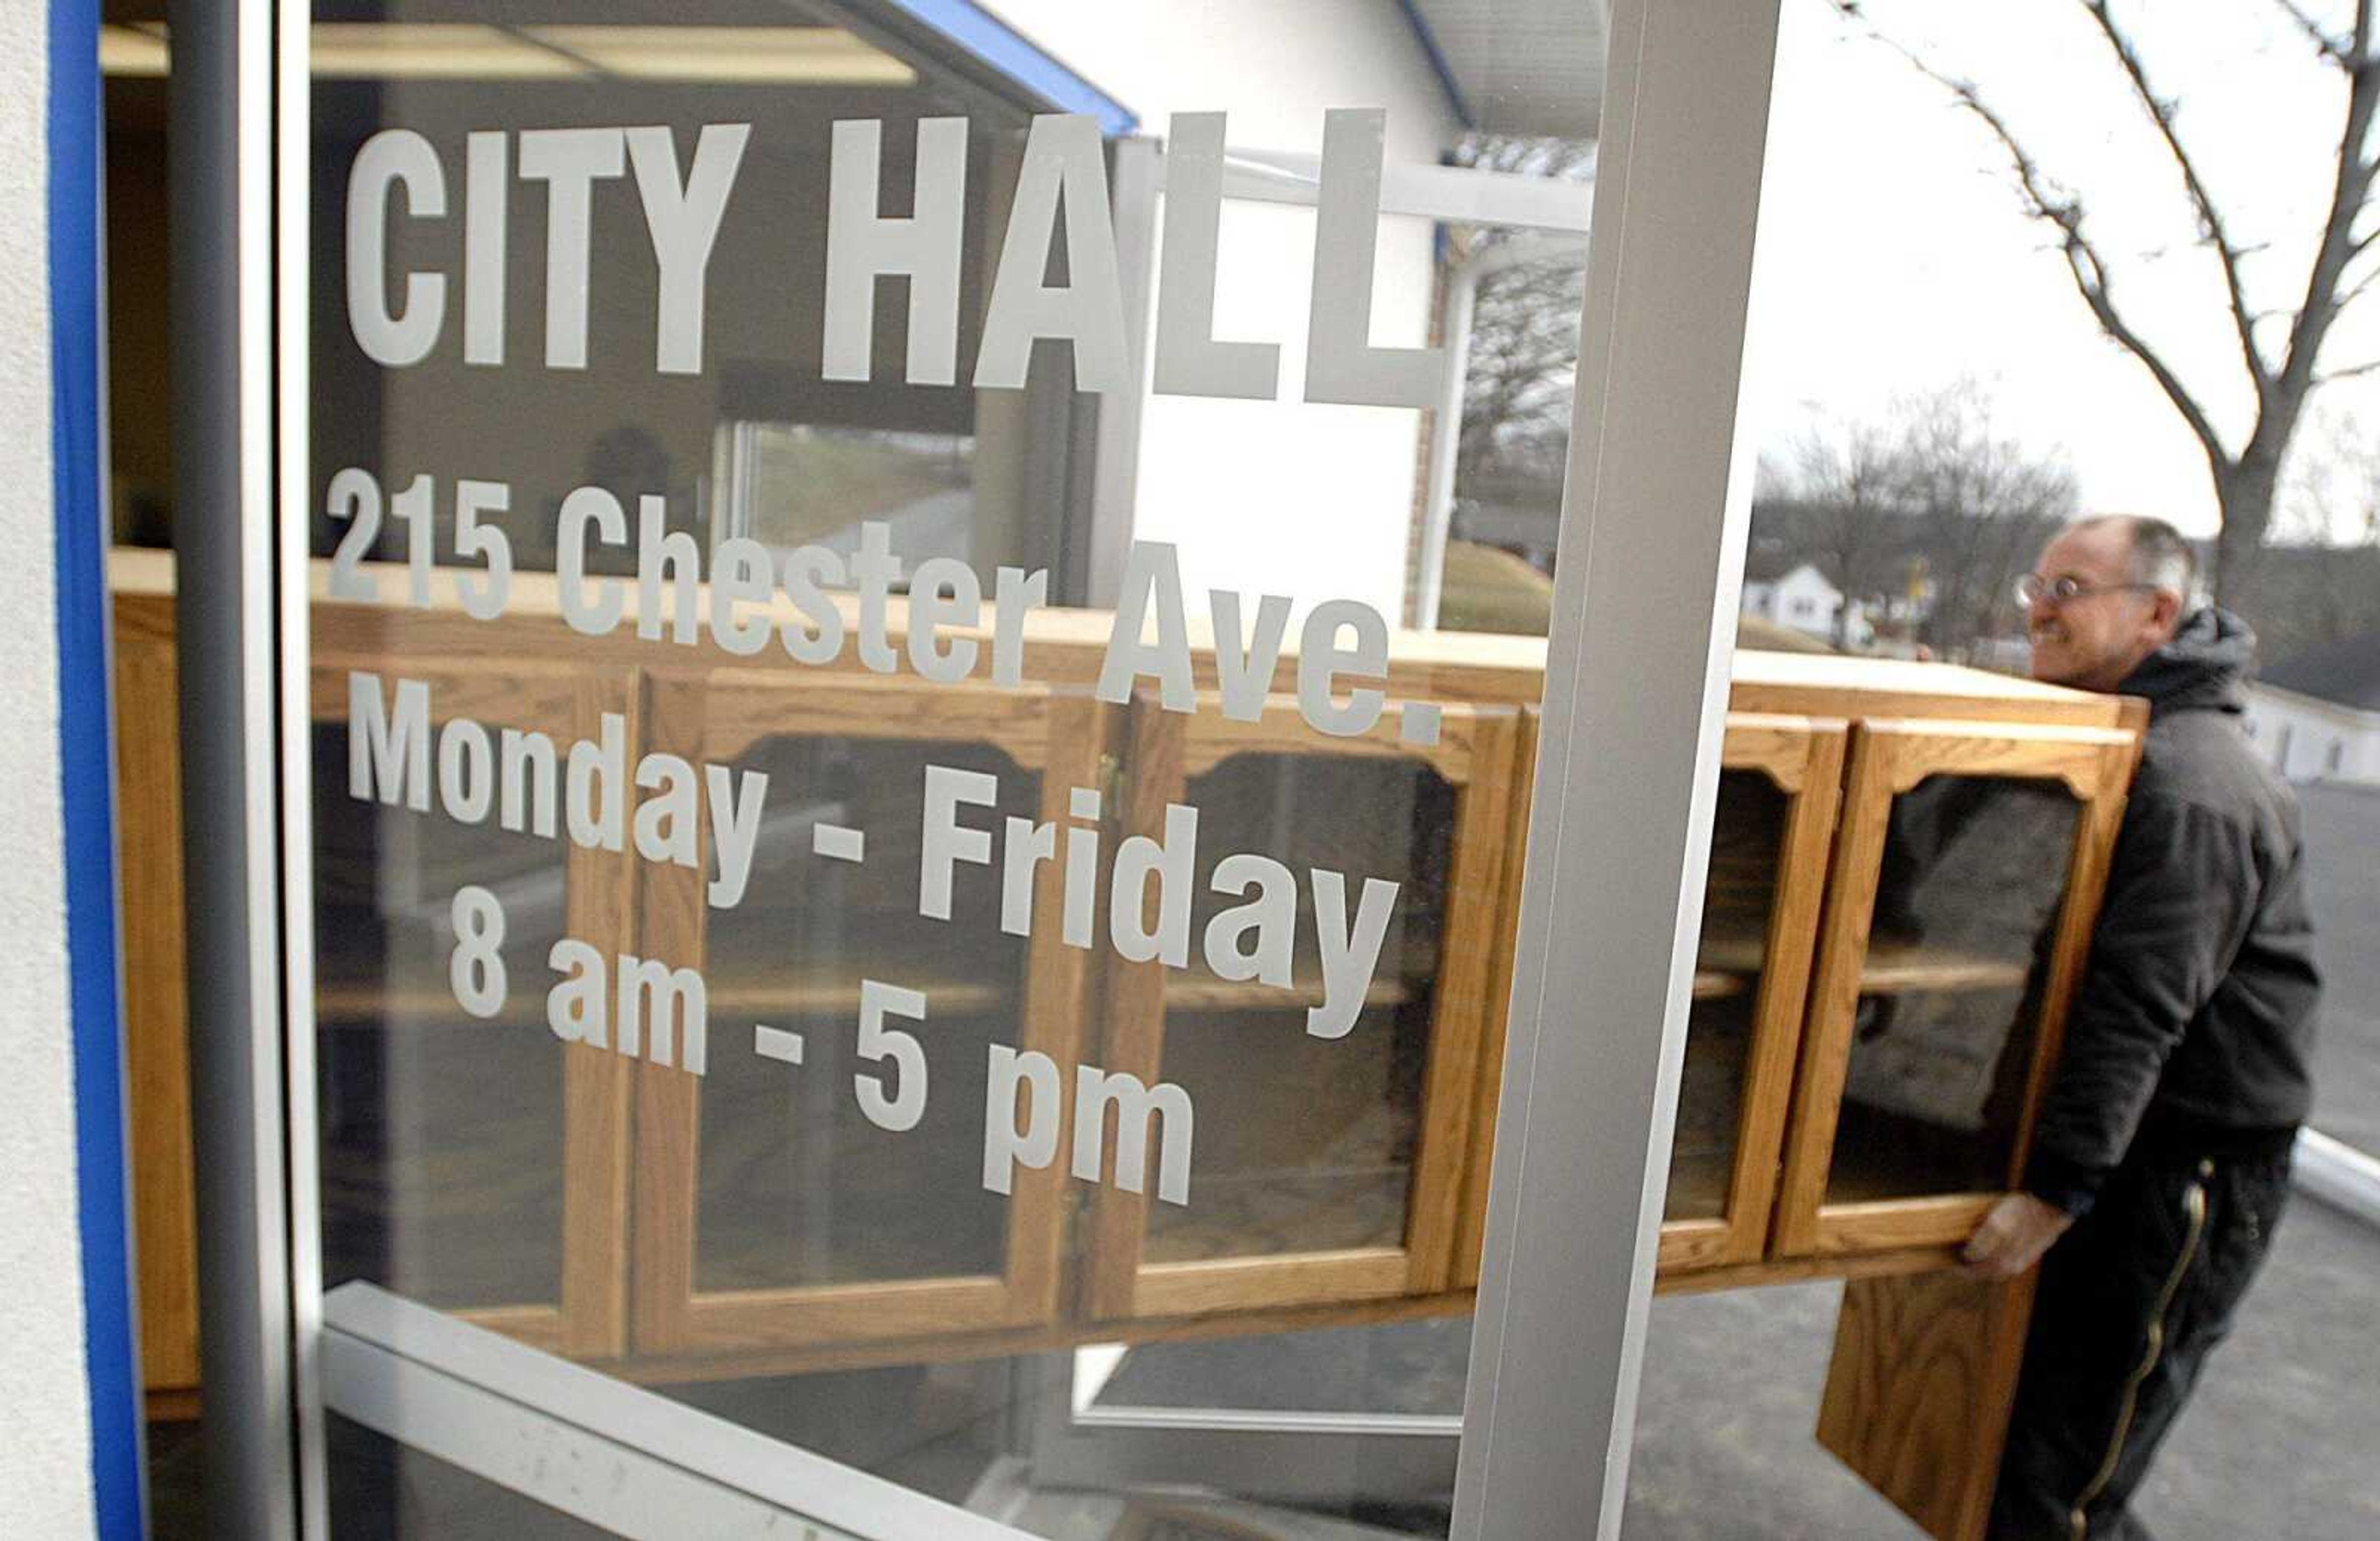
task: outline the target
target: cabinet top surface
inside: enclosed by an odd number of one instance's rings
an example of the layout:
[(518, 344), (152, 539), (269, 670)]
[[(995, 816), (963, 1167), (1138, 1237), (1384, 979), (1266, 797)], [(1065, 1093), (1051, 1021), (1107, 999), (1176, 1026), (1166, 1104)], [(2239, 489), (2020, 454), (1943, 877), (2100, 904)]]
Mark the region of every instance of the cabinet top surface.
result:
[[(1827, 710), (1823, 698), (1932, 699), (1987, 710), (1998, 703), (2033, 714), (2113, 716), (2111, 698), (1965, 666), (1869, 657), (1738, 649), (1730, 672), (1738, 708), (1762, 710)], [(1546, 668), (1546, 638), (1478, 633), (1392, 631), (1392, 672), (1442, 676), (1448, 695), (1510, 704), (1535, 704)], [(1103, 610), (1043, 609), (1030, 613), (1022, 631), (1028, 647), (1056, 657), (1097, 655), (1109, 642), (1114, 617)], [(463, 621), (453, 579), (468, 569), (436, 568), (428, 611), (329, 601), (329, 562), (315, 558), (310, 576), (316, 605), (420, 622)], [(175, 560), (170, 551), (118, 547), (110, 552), (109, 583), (115, 595), (171, 597), (175, 590)], [(508, 613), (525, 622), (559, 622), (561, 615), (558, 580), (551, 574), (519, 573), (513, 579)], [(1193, 604), (1188, 618), (1189, 639), (1200, 654), (1211, 652), (1212, 634), (1201, 606)], [(385, 593), (404, 592), (403, 564), (365, 564), (365, 570), (383, 576)], [(889, 630), (905, 633), (906, 600), (895, 595), (888, 605)], [(953, 635), (990, 636), (996, 617), (988, 600), (978, 626), (950, 628)], [(798, 613), (780, 595), (772, 606), (751, 608), (791, 618)], [(1281, 645), (1284, 660), (1294, 661), (1299, 640), (1293, 630)], [(855, 596), (837, 595), (848, 620), (857, 613)], [(570, 634), (568, 642), (585, 648), (589, 640)]]

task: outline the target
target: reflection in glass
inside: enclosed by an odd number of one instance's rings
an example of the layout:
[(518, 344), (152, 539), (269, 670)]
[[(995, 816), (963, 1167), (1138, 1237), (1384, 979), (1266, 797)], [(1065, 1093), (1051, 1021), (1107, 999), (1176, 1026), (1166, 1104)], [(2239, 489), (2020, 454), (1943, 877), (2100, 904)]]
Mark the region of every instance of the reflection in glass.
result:
[(2046, 958), (2072, 855), (2080, 807), (2059, 783), (1947, 774), (1932, 778), (1895, 801), (1883, 862), (1828, 1190), (1831, 1203), (1999, 1188), (2006, 1184), (2023, 1086), (2021, 1080), (2038, 1028), (2040, 961)]
[[(798, 1070), (733, 1049), (715, 1054), (702, 1088), (697, 1206), (696, 1286), (702, 1291), (795, 1287), (1001, 1273), (1008, 1203), (979, 1182), (987, 1045), (1023, 1040), (1027, 942), (1000, 931), (1000, 871), (990, 865), (955, 864), (951, 921), (921, 918), (917, 906), (918, 800), (926, 764), (995, 775), (1001, 802), (970, 815), (978, 827), (1037, 814), (1039, 781), (996, 750), (977, 745), (798, 735), (771, 739), (737, 762), (769, 775), (770, 800), (748, 892), (735, 908), (710, 913), (707, 952), (712, 1020), (722, 1025), (759, 1022), (803, 1035), (805, 1059)], [(855, 1054), (860, 982), (867, 978), (924, 991), (930, 1013), (924, 1023), (897, 1023), (925, 1042), (933, 1078), (922, 1122), (898, 1135), (868, 1122), (852, 1094), (853, 1077), (892, 1074)], [(864, 864), (822, 861), (812, 854), (812, 826), (821, 822), (861, 830), (868, 842)]]
[(564, 1170), (563, 1062), (533, 979), (517, 980), (494, 1019), (476, 1020), (457, 1003), (448, 974), (455, 941), (450, 908), (458, 887), (483, 885), (505, 906), (508, 956), (540, 960), (565, 930), (565, 856), (557, 843), (352, 798), (347, 792), (345, 732), (321, 724), (314, 734), (315, 917), (324, 1283), (360, 1278), (433, 1304), (456, 1308), (554, 1304), (560, 1295)]
[[(1460, 154), (1468, 135), (1546, 142), (1575, 171), (1592, 155), (1599, 21), (1567, 16), (1536, 84), (1455, 91), (1415, 15), (1397, 6), (1274, 6), (1232, 28), (1188, 13), (1040, 4), (925, 8), (865, 0), (611, 1), (323, 0), (313, 7), (308, 245), (310, 550), (327, 559), (352, 526), (325, 512), (328, 479), (357, 467), (391, 491), (434, 479), (427, 512), (383, 520), (368, 558), (464, 566), (455, 492), (462, 478), (504, 482), (515, 603), (499, 622), (321, 602), (317, 617), (388, 675), (433, 655), (502, 690), (516, 658), (535, 654), (626, 705), (632, 755), (689, 726), (667, 713), (707, 672), (751, 685), (795, 670), (775, 645), (746, 657), (630, 634), (583, 640), (556, 612), (563, 503), (588, 485), (619, 501), (628, 531), (584, 553), (588, 576), (635, 579), (647, 521), (708, 557), (730, 539), (852, 552), (862, 522), (883, 521), (905, 576), (934, 556), (1047, 572), (1050, 634), (1100, 637), (1130, 540), (1177, 549), (1194, 614), (1210, 589), (1366, 603), (1395, 626), (1438, 617), (1431, 554), (1451, 515), (1451, 460), (1470, 413), (1302, 400), (1314, 295), (1363, 281), (1374, 346), (1460, 348), (1456, 271), (1507, 230), (1578, 253), (1590, 192), (1548, 162)], [(936, 719), (874, 710), (875, 675), (838, 675), (836, 714), (701, 723), (718, 758), (770, 775), (756, 872), (735, 909), (678, 911), (691, 875), (448, 823), (341, 805), (343, 736), (322, 767), (326, 1281), (359, 1275), (437, 1305), (557, 1304), (565, 1235), (573, 1245), (566, 1320), (497, 1325), (649, 1386), (740, 1426), (956, 1501), (1019, 1448), (1034, 1353), (1097, 1332), (1145, 1333), (1086, 1307), (1109, 1262), (1097, 1181), (1062, 1147), (1019, 1202), (983, 1188), (987, 1046), (1047, 1046), (1064, 1091), (1129, 1028), (1107, 1012), (1121, 968), (1110, 946), (1056, 956), (999, 929), (1000, 868), (959, 863), (952, 921), (917, 915), (919, 773), (927, 761), (996, 776), (1001, 802), (966, 820), (1035, 819), (1109, 754), (1109, 791), (1133, 786), (1129, 711), (1080, 712), (1047, 761), (932, 737)], [(1413, 1208), (1434, 1018), (1480, 1005), (1438, 995), (1458, 797), (1430, 769), (1317, 735), (1305, 754), (1235, 756), (1175, 791), (1202, 813), (1193, 926), (1230, 901), (1205, 889), (1222, 855), (1264, 852), (1300, 875), (1294, 991), (1167, 970), (1162, 1051), (1134, 1073), (1180, 1085), (1197, 1108), (1191, 1206), (1148, 1204), (1150, 1261), (1399, 1246)], [(1062, 341), (1040, 344), (1023, 388), (972, 385), (1034, 114), (1083, 109), (1099, 124), (1105, 210), (1068, 190), (1041, 281), (1074, 287), (1073, 229), (1109, 223), (1139, 342), (1154, 342), (1172, 108), (1229, 113), (1230, 188), (1218, 228), (1211, 336), (1279, 349), (1279, 389), (1245, 400), (1157, 389), (1153, 353), (1136, 344), (1131, 390), (1083, 393)], [(513, 909), (514, 1011), (480, 1025), (446, 1003), (443, 916), (410, 913), (463, 882), (558, 881), (592, 869), (590, 942), (702, 972), (711, 1043), (702, 1076), (559, 1045), (537, 1014), (562, 914)], [(920, 123), (955, 116), (967, 127), (954, 285), (955, 378), (907, 383), (913, 276), (888, 274), (870, 297), (871, 378), (827, 378), (827, 217), (837, 124), (880, 125), (878, 216), (917, 217)], [(397, 365), (366, 352), (347, 312), (347, 181), (362, 146), (391, 131), (419, 136), (443, 184), (388, 189), (382, 277), (443, 282), (442, 329), (421, 357)], [(646, 194), (657, 127), (685, 174), (706, 127), (750, 130), (704, 263), (699, 364), (657, 367), (661, 267)], [(1305, 1031), (1320, 984), (1308, 869), (1401, 885), (1383, 963), (1349, 1035), (1325, 1042)], [(1328, 109), (1380, 107), (1389, 201), (1364, 273), (1317, 273), (1316, 164)], [(925, 991), (931, 1094), (915, 1129), (881, 1131), (856, 1103), (858, 985), (867, 977)], [(1234, 1481), (1201, 1521), (1103, 1476), (1038, 1496), (1014, 1523), (1050, 1535), (1211, 1534), (1257, 1524)], [(585, 273), (557, 288), (551, 239), (574, 221), (562, 186), (528, 172), (528, 137), (635, 129), (647, 156), (584, 187)], [(1348, 1406), (1444, 1406), (1457, 1363), (1386, 1350)], [(333, 1462), (341, 1515), (370, 1535), (386, 1474), (349, 1438)], [(1002, 1299), (960, 1344), (900, 1308), (928, 1294)], [(821, 859), (810, 839), (818, 819), (865, 831), (864, 863)], [(413, 1534), (480, 1529), (468, 1499), (407, 1511)], [(1350, 1477), (1298, 1504), (1378, 1522)], [(409, 831), (435, 824), (439, 868), (408, 889)], [(756, 1023), (802, 1037), (798, 1067), (752, 1053)], [(583, 344), (549, 358), (553, 314), (584, 298)], [(1575, 336), (1574, 284), (1535, 309), (1550, 335)], [(968, 684), (941, 696), (987, 722), (1007, 709)], [(578, 1173), (564, 1217), (565, 1065)], [(1027, 661), (1026, 683), (1079, 691), (1088, 679)], [(1464, 1153), (1449, 1151), (1436, 1204), (1457, 1201)], [(490, 1533), (542, 1534), (499, 1505)], [(1111, 858), (1124, 819), (1116, 796), (1100, 828)], [(831, 1305), (759, 1296), (849, 1290)], [(953, 29), (931, 11), (1000, 13)]]
[(500, 1538), (504, 1541), (598, 1541), (613, 1534), (548, 1507), (521, 1493), (391, 1438), (371, 1428), (334, 1414), (326, 1421), (330, 1459), (340, 1479), (330, 1486), (331, 1533), (341, 1541), (447, 1541), (451, 1538)]
[(714, 539), (747, 536), (778, 552), (819, 544), (847, 557), (858, 550), (861, 521), (881, 521), (889, 527), (891, 547), (911, 564), (935, 556), (971, 559), (974, 507), (974, 438), (964, 434), (817, 427), (804, 424), (738, 422), (722, 425), (718, 446), (719, 516), (712, 525)]
[(1721, 775), (1716, 807), (1708, 878), (1665, 1208), (1666, 1220), (1715, 1219), (1726, 1215), (1728, 1184), (1734, 1161), (1769, 921), (1779, 880), (1779, 864), (1791, 802), (1769, 778), (1756, 771), (1728, 770)]
[(1398, 899), (1366, 1006), (1345, 1038), (1323, 1040), (1305, 1032), (1305, 1009), (1321, 1000), (1310, 888), (1301, 888), (1294, 994), (1259, 983), (1226, 984), (1196, 973), (1170, 977), (1162, 1078), (1185, 1088), (1197, 1110), (1197, 1174), (1188, 1207), (1152, 1204), (1145, 1257), (1149, 1263), (1402, 1244), (1416, 1147), (1456, 805), (1451, 787), (1427, 767), (1405, 760), (1255, 754), (1235, 756), (1191, 781), (1187, 801), (1200, 808), (1202, 868), (1197, 875), (1192, 934), (1232, 899), (1211, 892), (1207, 880), (1215, 854), (1240, 851), (1267, 855), (1302, 874), (1316, 865), (1397, 882)]

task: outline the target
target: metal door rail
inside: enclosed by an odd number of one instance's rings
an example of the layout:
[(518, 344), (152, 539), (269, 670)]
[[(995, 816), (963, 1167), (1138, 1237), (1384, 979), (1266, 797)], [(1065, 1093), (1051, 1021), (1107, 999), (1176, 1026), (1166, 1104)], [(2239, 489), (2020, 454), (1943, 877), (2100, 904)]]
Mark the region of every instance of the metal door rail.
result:
[(637, 1541), (768, 1537), (775, 1541), (1019, 1541), (1015, 1530), (466, 1323), (369, 1284), (350, 1281), (323, 1297), (321, 1369), (325, 1406), (389, 1438), (573, 1517)]

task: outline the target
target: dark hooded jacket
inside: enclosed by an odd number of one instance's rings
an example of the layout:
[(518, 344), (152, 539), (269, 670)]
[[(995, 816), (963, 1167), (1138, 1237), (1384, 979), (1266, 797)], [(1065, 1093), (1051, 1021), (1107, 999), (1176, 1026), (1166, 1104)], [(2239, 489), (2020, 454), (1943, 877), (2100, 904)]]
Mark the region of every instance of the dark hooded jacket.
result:
[(2133, 1152), (2167, 1148), (2192, 1159), (2283, 1151), (2311, 1108), (2310, 1064), (2319, 989), (2304, 879), (2299, 807), (2285, 782), (2252, 754), (2241, 722), (2241, 689), (2255, 638), (2236, 616), (2204, 608), (2119, 687), (2151, 702), (2152, 722), (2118, 842), (2088, 965), (2067, 1025), (2062, 1053), (2038, 1126), (2025, 1185), (2036, 1195), (2073, 1214), (2087, 1208), (2107, 1173)]

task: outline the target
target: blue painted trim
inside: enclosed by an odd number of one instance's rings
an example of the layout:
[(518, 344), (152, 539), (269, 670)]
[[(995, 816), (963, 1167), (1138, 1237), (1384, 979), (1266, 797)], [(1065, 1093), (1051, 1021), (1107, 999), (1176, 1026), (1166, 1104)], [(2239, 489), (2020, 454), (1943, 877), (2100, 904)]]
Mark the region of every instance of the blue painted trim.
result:
[(1099, 121), (1103, 134), (1114, 138), (1135, 132), (1140, 121), (1130, 110), (971, 0), (884, 0), (885, 4), (941, 35), (957, 48), (1003, 74), (1058, 112), (1087, 115)]
[(48, 9), (48, 242), (53, 392), (52, 415), (59, 743), (80, 1231), (94, 1507), (103, 1541), (138, 1541), (143, 1533), (143, 1427), (136, 1350), (125, 1142), (125, 1086), (118, 967), (104, 536), (101, 467), (100, 132), (97, 0), (52, 0)]
[(1477, 120), (1430, 25), (1419, 9), (1416, 0), (1397, 1), (1463, 127), (1468, 130), (1477, 128)]

